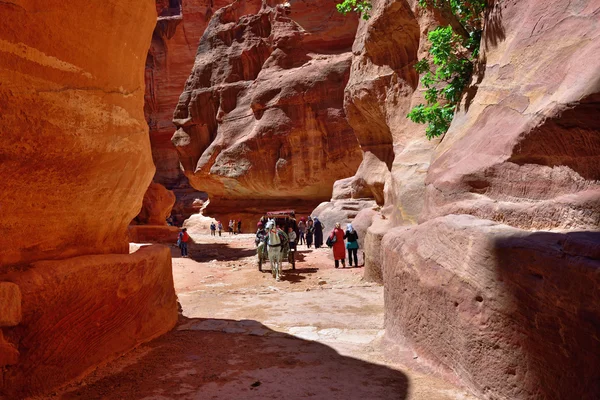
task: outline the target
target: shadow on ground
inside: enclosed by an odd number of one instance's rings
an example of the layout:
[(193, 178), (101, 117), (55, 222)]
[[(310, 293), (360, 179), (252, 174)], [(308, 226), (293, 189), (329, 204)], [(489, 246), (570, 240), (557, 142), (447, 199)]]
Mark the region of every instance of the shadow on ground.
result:
[[(200, 243), (190, 242), (188, 245), (188, 254), (191, 259), (197, 262), (209, 262), (213, 260), (222, 261), (235, 261), (252, 256), (256, 256), (256, 248), (240, 248), (232, 247), (227, 243)], [(175, 258), (180, 258), (181, 254), (179, 248), (175, 247), (172, 251), (172, 256)]]
[(254, 320), (210, 320), (182, 318), (178, 327), (169, 333), (139, 348), (93, 373), (82, 383), (69, 388), (58, 396), (62, 399), (136, 399), (149, 398), (172, 399), (300, 399), (304, 398), (336, 400), (341, 399), (350, 400), (379, 399), (403, 400), (407, 397), (408, 379), (402, 372), (383, 366), (340, 355), (332, 348), (320, 343), (301, 339), (291, 335), (274, 331)]

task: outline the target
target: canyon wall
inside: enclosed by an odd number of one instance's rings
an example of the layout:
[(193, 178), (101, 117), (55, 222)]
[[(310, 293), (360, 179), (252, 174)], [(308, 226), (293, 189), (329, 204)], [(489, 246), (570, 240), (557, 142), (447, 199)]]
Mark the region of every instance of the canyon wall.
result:
[(42, 392), (77, 378), (95, 366), (169, 330), (177, 319), (176, 300), (172, 282), (169, 249), (159, 246), (152, 246), (128, 255), (127, 225), (140, 211), (143, 195), (154, 173), (144, 113), (144, 63), (156, 17), (155, 1), (124, 2), (112, 0), (77, 2), (23, 0), (18, 2), (0, 2), (0, 12), (5, 18), (0, 28), (0, 171), (2, 178), (0, 236), (0, 393), (12, 398)]
[(331, 198), (331, 185), (337, 179), (353, 175), (362, 158), (354, 132), (347, 122), (343, 108), (344, 88), (348, 80), (351, 62), (351, 46), (356, 32), (357, 18), (346, 18), (335, 11), (335, 0), (315, 2), (290, 1), (287, 6), (254, 0), (236, 2), (217, 11), (213, 16), (200, 42), (193, 70), (185, 86), (174, 115), (174, 122), (178, 129), (173, 138), (186, 174), (195, 188), (208, 192), (211, 201), (206, 210), (210, 216), (233, 213), (252, 220), (270, 209), (295, 208), (301, 213), (307, 213), (320, 202)]
[(206, 194), (192, 188), (180, 167), (177, 151), (171, 140), (175, 127), (172, 121), (174, 111), (187, 79), (193, 66), (200, 39), (213, 13), (231, 1), (225, 0), (169, 0), (159, 13), (146, 60), (145, 81), (146, 82), (144, 111), (149, 127), (153, 161), (156, 166), (154, 182), (162, 185), (175, 193), (177, 201), (172, 211), (176, 224), (180, 224), (198, 209), (193, 207), (193, 202), (197, 199), (207, 199)]
[[(425, 142), (422, 128), (401, 119), (422, 95), (411, 66), (426, 46), (425, 36), (439, 18), (410, 1), (375, 1), (371, 19), (361, 23), (354, 47), (353, 66), (346, 92), (345, 109), (362, 147), (390, 166), (390, 175), (384, 186), (385, 203), (381, 213), (374, 217), (365, 241), (367, 266), (365, 274), (385, 284), (386, 339), (412, 348), (424, 360), (456, 376), (483, 399), (594, 399), (600, 397), (600, 339), (599, 335), (600, 204), (600, 5), (597, 1), (546, 1), (498, 1), (488, 9), (478, 69), (447, 134), (439, 142)], [(371, 72), (373, 79), (357, 79)]]

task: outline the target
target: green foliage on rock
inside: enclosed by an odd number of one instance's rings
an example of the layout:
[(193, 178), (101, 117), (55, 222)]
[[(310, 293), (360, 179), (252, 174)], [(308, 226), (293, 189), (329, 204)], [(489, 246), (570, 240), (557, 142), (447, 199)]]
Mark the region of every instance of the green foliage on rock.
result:
[[(478, 56), (481, 36), (483, 28), (483, 16), (488, 0), (418, 0), (419, 5), (424, 8), (434, 8), (439, 11), (443, 19), (447, 21), (448, 25), (439, 27), (429, 32), (428, 37), (431, 44), (429, 56), (417, 62), (414, 67), (418, 73), (422, 74), (421, 82), (426, 89), (425, 96), (426, 104), (421, 104), (412, 109), (407, 117), (417, 123), (427, 124), (426, 135), (429, 139), (442, 135), (448, 130), (461, 97), (471, 78), (475, 61)], [(345, 0), (336, 6), (338, 11), (344, 14), (351, 12), (358, 12), (366, 21), (370, 17), (369, 13), (372, 7), (371, 0)]]
[(427, 124), (426, 135), (429, 139), (444, 134), (449, 127), (463, 92), (470, 80), (473, 70), (474, 62), (478, 55), (482, 28), (482, 19), (486, 4), (486, 0), (474, 0), (470, 1), (454, 0), (419, 0), (420, 6), (438, 8), (441, 12), (443, 17), (448, 20), (449, 25), (436, 28), (427, 34), (431, 45), (428, 57), (421, 60), (415, 64), (416, 71), (422, 75), (421, 82), (426, 89), (425, 96), (426, 104), (421, 104), (412, 109), (407, 117), (417, 123)]
[(341, 3), (336, 5), (337, 11), (345, 15), (350, 12), (357, 12), (364, 20), (368, 20), (370, 16), (370, 12), (372, 5), (370, 0), (345, 0)]

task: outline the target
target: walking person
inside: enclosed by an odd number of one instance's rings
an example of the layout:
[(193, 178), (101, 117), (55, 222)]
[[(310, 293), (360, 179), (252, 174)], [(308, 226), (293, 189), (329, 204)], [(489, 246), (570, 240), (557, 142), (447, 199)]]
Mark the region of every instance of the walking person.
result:
[(216, 226), (214, 221), (212, 221), (210, 227), (210, 232), (211, 236), (216, 236), (215, 231), (216, 233)]
[(340, 223), (336, 223), (335, 227), (331, 233), (328, 238), (328, 244), (333, 250), (333, 254), (335, 262), (335, 268), (339, 268), (339, 263), (341, 260), (342, 268), (345, 268), (345, 262), (346, 250), (344, 244), (344, 231), (340, 228)]
[(317, 217), (315, 217), (314, 220), (314, 236), (315, 248), (320, 248), (323, 244), (323, 231), (325, 228), (323, 224), (321, 223)]
[(348, 255), (349, 265), (351, 268), (353, 265), (353, 259), (354, 261), (354, 266), (358, 268), (358, 261), (357, 252), (359, 247), (358, 242), (358, 234), (353, 228), (351, 223), (348, 223), (346, 231), (343, 238), (347, 240), (346, 247), (348, 251)]
[(237, 221), (237, 230), (238, 234), (241, 234), (242, 233), (241, 229), (242, 223), (241, 219)]
[(234, 231), (234, 222), (233, 220), (229, 220), (228, 228), (229, 230), (229, 234), (232, 235), (234, 234), (233, 229)]
[(306, 223), (304, 218), (301, 218), (300, 222), (298, 224), (298, 244), (304, 244), (305, 240)]
[(314, 230), (314, 226), (313, 222), (310, 218), (307, 223), (306, 232), (306, 242), (307, 248), (311, 248), (311, 247), (313, 243)]
[(219, 236), (221, 237), (223, 228), (223, 226), (220, 220), (218, 221), (217, 222), (217, 228)]
[(177, 244), (181, 251), (181, 255), (184, 259), (188, 257), (188, 242), (190, 237), (187, 233), (187, 229), (183, 228), (179, 234)]

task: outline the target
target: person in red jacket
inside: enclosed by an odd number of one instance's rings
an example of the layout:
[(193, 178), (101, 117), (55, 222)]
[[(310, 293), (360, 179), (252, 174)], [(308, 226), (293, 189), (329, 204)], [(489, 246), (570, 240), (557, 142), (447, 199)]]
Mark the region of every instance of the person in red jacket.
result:
[(179, 234), (178, 236), (178, 240), (177, 244), (181, 251), (181, 256), (185, 258), (189, 257), (188, 256), (188, 242), (190, 238), (189, 234), (187, 234), (187, 229), (183, 228)]
[(346, 254), (344, 242), (344, 231), (340, 228), (340, 223), (336, 223), (334, 228), (329, 237), (328, 242), (332, 243), (333, 254), (335, 262), (335, 268), (339, 268), (339, 261), (341, 261), (343, 269), (345, 266), (345, 258)]

